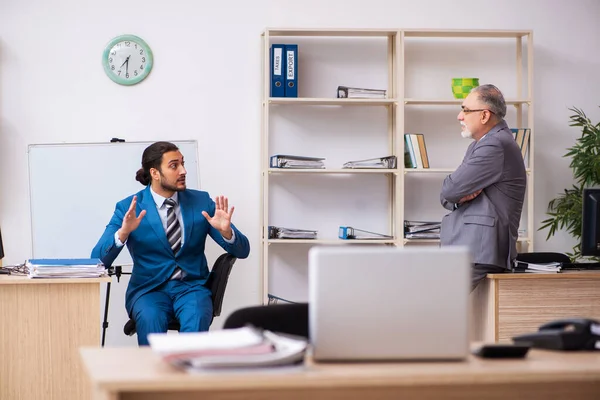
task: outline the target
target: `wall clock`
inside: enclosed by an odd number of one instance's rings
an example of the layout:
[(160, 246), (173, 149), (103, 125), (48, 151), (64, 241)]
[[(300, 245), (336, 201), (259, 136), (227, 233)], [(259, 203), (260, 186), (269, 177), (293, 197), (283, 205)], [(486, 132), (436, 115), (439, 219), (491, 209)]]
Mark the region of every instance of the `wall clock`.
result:
[(106, 46), (102, 58), (102, 62), (105, 72), (110, 79), (119, 84), (124, 85), (133, 85), (138, 83), (145, 79), (151, 72), (153, 64), (153, 55), (151, 49), (144, 40), (134, 35), (120, 35), (111, 40)]

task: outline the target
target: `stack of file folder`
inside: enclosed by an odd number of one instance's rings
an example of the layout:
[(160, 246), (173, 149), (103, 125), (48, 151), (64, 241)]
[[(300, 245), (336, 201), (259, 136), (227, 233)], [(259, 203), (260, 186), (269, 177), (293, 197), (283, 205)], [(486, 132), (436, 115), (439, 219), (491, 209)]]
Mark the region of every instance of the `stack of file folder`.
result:
[(316, 239), (318, 231), (314, 230), (296, 229), (272, 226), (269, 226), (269, 239)]
[(362, 160), (350, 161), (343, 164), (343, 168), (364, 169), (372, 168), (375, 169), (396, 169), (397, 160), (396, 156), (385, 156), (387, 157), (374, 158)]
[(28, 270), (28, 274), (29, 278), (94, 278), (107, 276), (107, 272), (102, 262), (98, 259), (31, 259), (26, 261), (25, 265)]
[(516, 266), (513, 268), (513, 272), (532, 273), (557, 273), (561, 272), (562, 264), (558, 262), (544, 263), (537, 263), (517, 262)]
[(371, 240), (384, 239), (393, 239), (393, 236), (368, 231), (348, 226), (339, 226), (338, 239), (351, 240), (353, 239), (358, 240), (362, 240), (367, 239)]
[(337, 93), (337, 98), (355, 98), (378, 99), (386, 99), (386, 90), (376, 89), (359, 88), (343, 86), (338, 86)]
[(429, 221), (411, 221), (405, 220), (404, 225), (404, 234), (406, 239), (440, 239), (440, 234), (441, 222)]
[(304, 338), (279, 335), (269, 331), (262, 331), (248, 326), (241, 328), (211, 331), (205, 332), (185, 332), (178, 335), (172, 335), (165, 333), (155, 333), (149, 334), (148, 338), (151, 349), (169, 364), (190, 371), (210, 369), (260, 367), (277, 366), (295, 364), (303, 361), (308, 341)]
[(310, 169), (324, 169), (325, 167), (324, 162), (325, 158), (315, 157), (311, 157), (288, 155), (273, 155), (270, 159), (270, 168), (287, 168)]

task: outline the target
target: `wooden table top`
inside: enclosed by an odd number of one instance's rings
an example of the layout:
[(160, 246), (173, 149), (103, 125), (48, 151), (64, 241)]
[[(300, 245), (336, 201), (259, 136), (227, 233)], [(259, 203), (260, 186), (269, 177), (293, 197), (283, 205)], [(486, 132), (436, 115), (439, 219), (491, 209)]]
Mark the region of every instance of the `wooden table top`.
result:
[(108, 277), (94, 278), (29, 278), (28, 276), (20, 275), (0, 275), (0, 285), (5, 284), (11, 285), (20, 284), (48, 284), (63, 283), (61, 284), (70, 283), (86, 283), (109, 282), (112, 280)]
[(600, 270), (590, 270), (588, 271), (563, 271), (559, 273), (549, 272), (525, 273), (512, 273), (490, 274), (486, 275), (488, 279), (594, 279), (592, 280), (600, 279)]
[(160, 359), (149, 347), (137, 348), (81, 348), (80, 353), (93, 385), (108, 391), (121, 391), (189, 390), (208, 391), (232, 389), (237, 390), (265, 388), (296, 388), (352, 387), (445, 385), (532, 382), (600, 382), (600, 352), (557, 352), (531, 349), (526, 359), (489, 360), (470, 356), (466, 361), (379, 363), (313, 363), (309, 357), (303, 366), (216, 372), (214, 371), (189, 373), (176, 369)]

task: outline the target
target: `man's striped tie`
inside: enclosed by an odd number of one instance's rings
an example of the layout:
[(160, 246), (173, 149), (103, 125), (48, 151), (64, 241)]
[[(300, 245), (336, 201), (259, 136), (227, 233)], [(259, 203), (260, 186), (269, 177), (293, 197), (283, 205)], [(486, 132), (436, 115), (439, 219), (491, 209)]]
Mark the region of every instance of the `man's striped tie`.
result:
[[(181, 247), (181, 228), (174, 209), (176, 203), (173, 199), (169, 198), (164, 201), (164, 203), (167, 208), (167, 227), (166, 232), (168, 241), (174, 254), (178, 252)], [(182, 279), (184, 275), (182, 270), (177, 266), (175, 270), (169, 279)]]
[(181, 247), (181, 230), (180, 225), (175, 212), (175, 208), (176, 204), (174, 200), (170, 198), (167, 198), (164, 203), (167, 208), (167, 226), (166, 233), (168, 241), (174, 253), (177, 253)]

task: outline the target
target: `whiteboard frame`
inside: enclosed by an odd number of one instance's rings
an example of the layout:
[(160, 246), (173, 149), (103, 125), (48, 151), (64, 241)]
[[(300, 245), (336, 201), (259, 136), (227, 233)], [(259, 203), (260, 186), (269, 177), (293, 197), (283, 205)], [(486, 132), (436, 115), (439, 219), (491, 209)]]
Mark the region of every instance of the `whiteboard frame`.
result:
[[(128, 181), (123, 187), (131, 184), (130, 193), (114, 195), (111, 204), (103, 203), (101, 210), (89, 209), (90, 215), (103, 219), (99, 227), (95, 225), (89, 229), (99, 229), (95, 244), (100, 237), (111, 217), (117, 202), (145, 188), (134, 179), (136, 171), (141, 167), (142, 150), (157, 141), (132, 141), (126, 142), (50, 143), (28, 144), (28, 163), (31, 249), (33, 258), (71, 258), (88, 257), (94, 245), (84, 252), (81, 246), (72, 248), (69, 243), (78, 232), (57, 232), (49, 242), (39, 243), (40, 236), (47, 237), (37, 232), (44, 224), (39, 217), (40, 207), (49, 198), (54, 201), (60, 198), (63, 190), (68, 187), (72, 189), (66, 196), (78, 196), (87, 190), (109, 196), (110, 191), (100, 192), (109, 188), (122, 177)], [(128, 158), (124, 161), (131, 164), (136, 163), (137, 168), (130, 170), (121, 170), (119, 160), (110, 160), (99, 168), (95, 163), (96, 159), (90, 159), (90, 163), (86, 165), (68, 165), (68, 161), (54, 169), (54, 175), (50, 176), (52, 168), (36, 158), (47, 154), (37, 154), (42, 150), (59, 149), (64, 152), (69, 148), (92, 150), (97, 146), (99, 156), (113, 146), (121, 151), (130, 148), (131, 156), (136, 156), (136, 160)], [(197, 140), (169, 140), (180, 148), (186, 162), (187, 176), (187, 187), (191, 189), (200, 189), (200, 179)], [(88, 178), (86, 172), (94, 171), (99, 174), (105, 167), (107, 173), (101, 177), (107, 181), (87, 183), (89, 187), (81, 189), (77, 177)], [(131, 266), (132, 262), (129, 253), (125, 248), (115, 261), (114, 265)], [(47, 186), (52, 188), (44, 198), (37, 198), (39, 191), (45, 190), (38, 181), (45, 179)], [(61, 209), (59, 205), (51, 218), (66, 215), (70, 210)], [(51, 154), (46, 163), (51, 161), (55, 154)], [(193, 154), (188, 153), (193, 149)], [(39, 184), (34, 189), (34, 184)], [(45, 232), (44, 228), (39, 232)]]

